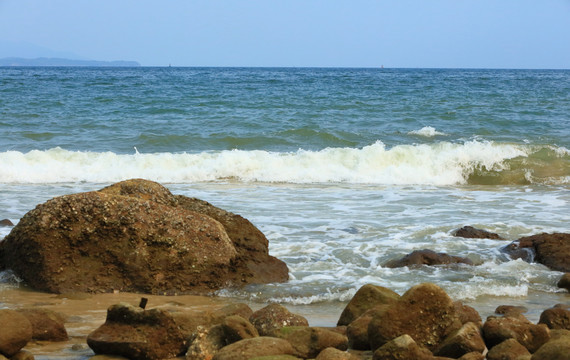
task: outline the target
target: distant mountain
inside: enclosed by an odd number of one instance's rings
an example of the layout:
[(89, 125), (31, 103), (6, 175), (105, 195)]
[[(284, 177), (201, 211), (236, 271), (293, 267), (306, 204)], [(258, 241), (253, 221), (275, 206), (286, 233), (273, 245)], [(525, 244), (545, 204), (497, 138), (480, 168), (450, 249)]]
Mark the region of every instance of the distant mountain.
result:
[(89, 67), (138, 67), (142, 65), (135, 61), (107, 61), (85, 60), (58, 58), (52, 58), (42, 57), (30, 59), (32, 58), (5, 57), (0, 59), (0, 66), (66, 66)]

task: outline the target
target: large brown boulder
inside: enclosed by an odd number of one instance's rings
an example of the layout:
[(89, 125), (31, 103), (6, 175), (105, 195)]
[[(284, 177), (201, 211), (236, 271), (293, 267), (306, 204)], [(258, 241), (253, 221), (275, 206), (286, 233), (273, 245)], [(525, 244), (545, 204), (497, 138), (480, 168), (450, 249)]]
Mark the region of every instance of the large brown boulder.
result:
[(542, 264), (553, 270), (564, 272), (570, 272), (570, 261), (567, 260), (570, 258), (570, 234), (566, 233), (553, 233), (551, 234), (543, 233), (541, 234), (521, 238), (512, 243), (508, 247), (509, 251), (516, 251), (520, 249), (531, 249), (534, 253), (534, 261)]
[(436, 253), (435, 251), (427, 249), (416, 250), (406, 255), (402, 258), (396, 260), (392, 260), (386, 263), (385, 266), (391, 268), (395, 268), (409, 266), (413, 266), (426, 265), (431, 266), (435, 265), (462, 264), (473, 265), (473, 263), (470, 259), (462, 257), (450, 255), (443, 253)]
[(5, 356), (9, 358), (17, 353), (32, 339), (33, 329), (31, 324), (25, 316), (15, 311), (6, 309), (0, 309), (0, 322), (1, 326), (0, 333), (0, 356)]
[(108, 292), (114, 290), (162, 294), (209, 292), (219, 288), (257, 282), (287, 281), (288, 271), (284, 263), (268, 254), (266, 237), (248, 221), (240, 216), (222, 210), (199, 200), (173, 195), (165, 187), (150, 181), (135, 179), (115, 184), (100, 191), (61, 196), (39, 205), (24, 216), (3, 242), (3, 263), (34, 288), (51, 292)]
[(108, 309), (106, 322), (87, 336), (87, 344), (97, 354), (105, 354), (118, 355), (137, 360), (156, 360), (174, 357), (182, 354), (188, 348), (187, 339), (170, 314), (165, 311), (157, 309), (144, 310), (127, 304), (118, 304), (112, 306)]
[(368, 333), (371, 349), (375, 350), (386, 343), (405, 334), (411, 336), (417, 344), (430, 350), (436, 349), (440, 343), (455, 331), (460, 329), (462, 325), (460, 320), (456, 313), (454, 302), (441, 288), (434, 284), (424, 283), (411, 288), (396, 302), (383, 311), (374, 316), (368, 327)]
[(308, 321), (303, 317), (299, 315), (291, 313), (288, 309), (281, 305), (277, 304), (271, 304), (254, 312), (249, 319), (261, 336), (265, 336), (272, 335), (274, 331), (287, 326), (308, 326)]
[(513, 338), (528, 349), (529, 352), (534, 352), (550, 339), (549, 329), (546, 325), (542, 324), (535, 325), (527, 319), (521, 314), (514, 314), (503, 317), (489, 316), (483, 326), (483, 334), (487, 348), (492, 348), (506, 340)]

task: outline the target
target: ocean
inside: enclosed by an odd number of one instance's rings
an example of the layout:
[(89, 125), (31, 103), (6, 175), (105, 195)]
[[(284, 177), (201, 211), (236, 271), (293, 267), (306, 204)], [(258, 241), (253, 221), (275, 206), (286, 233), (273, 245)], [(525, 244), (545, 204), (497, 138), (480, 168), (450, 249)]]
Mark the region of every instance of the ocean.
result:
[[(197, 197), (250, 219), (269, 239), (269, 253), (287, 262), (291, 279), (285, 284), (252, 285), (238, 290), (220, 290), (216, 296), (258, 303), (276, 302), (308, 311), (322, 312), (322, 318), (338, 319), (339, 312), (360, 286), (370, 282), (402, 293), (420, 282), (433, 282), (444, 288), (453, 298), (472, 305), (486, 315), (501, 303), (528, 306), (530, 319), (537, 320), (541, 310), (569, 299), (555, 284), (562, 274), (535, 263), (512, 260), (499, 249), (520, 237), (545, 232), (569, 232), (570, 214), (570, 70), (366, 69), (330, 68), (39, 68), (0, 67), (0, 219), (9, 219), (14, 223), (38, 204), (56, 196), (97, 189), (128, 178), (144, 178), (162, 183), (176, 194)], [(385, 263), (420, 248), (471, 258), (475, 266), (465, 265), (391, 269)], [(466, 225), (496, 232), (508, 240), (467, 239), (452, 236), (454, 230)], [(6, 272), (0, 274), (0, 292), (23, 285)], [(10, 227), (0, 227), (0, 240), (10, 232)]]

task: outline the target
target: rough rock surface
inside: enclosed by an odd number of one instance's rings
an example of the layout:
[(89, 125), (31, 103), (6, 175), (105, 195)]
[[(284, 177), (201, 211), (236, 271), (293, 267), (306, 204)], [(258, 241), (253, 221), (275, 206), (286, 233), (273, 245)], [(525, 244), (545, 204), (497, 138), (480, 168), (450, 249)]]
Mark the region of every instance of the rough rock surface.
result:
[(97, 354), (110, 354), (124, 356), (130, 359), (155, 360), (174, 357), (183, 353), (188, 347), (186, 338), (172, 317), (165, 311), (157, 309), (145, 310), (126, 304), (118, 304), (112, 306), (108, 309), (106, 322), (87, 336), (87, 344)]
[(471, 226), (465, 226), (456, 230), (453, 234), (453, 236), (467, 238), (471, 238), (492, 239), (496, 239), (503, 240), (503, 238), (497, 234), (484, 230), (475, 228)]
[(383, 305), (379, 305), (367, 311), (349, 324), (347, 327), (347, 335), (349, 343), (349, 348), (359, 350), (370, 350), (370, 343), (368, 333), (368, 328), (373, 318), (379, 313), (385, 311), (389, 307), (388, 303)]
[(538, 349), (533, 355), (531, 359), (534, 360), (570, 360), (570, 331), (566, 330), (552, 330), (552, 336), (551, 340)]
[(344, 351), (339, 350), (335, 348), (327, 348), (322, 351), (319, 354), (315, 359), (316, 360), (359, 360), (360, 358), (355, 355), (349, 353)]
[(3, 355), (7, 357), (11, 357), (20, 351), (32, 338), (33, 331), (32, 326), (26, 317), (16, 311), (5, 309), (0, 309), (0, 324), (2, 324), (0, 330), (0, 355)]
[(570, 258), (570, 234), (566, 233), (553, 233), (551, 234), (544, 233), (522, 238), (508, 245), (514, 249), (521, 249), (530, 248), (535, 252), (534, 261), (542, 264), (553, 270), (564, 272), (570, 272), (570, 261), (567, 260)]
[(526, 307), (522, 306), (504, 305), (500, 305), (495, 310), (495, 314), (507, 315), (525, 314), (528, 310)]
[(206, 329), (200, 328), (195, 335), (186, 353), (186, 359), (191, 360), (209, 360), (222, 348), (227, 345), (225, 341), (225, 336), (224, 331), (221, 325), (216, 325)]
[(213, 358), (213, 360), (248, 360), (257, 357), (275, 355), (293, 355), (295, 351), (290, 343), (283, 339), (263, 336), (243, 340), (236, 342), (221, 349)]
[(487, 347), (491, 348), (501, 343), (506, 340), (513, 338), (528, 349), (532, 353), (549, 340), (550, 336), (548, 327), (543, 324), (536, 325), (531, 322), (520, 314), (514, 314), (504, 317), (489, 316), (483, 326), (483, 334)]
[(506, 340), (499, 344), (493, 347), (487, 354), (487, 360), (516, 360), (520, 357), (527, 356), (531, 355), (527, 348), (522, 345), (516, 340), (513, 338)]
[(68, 335), (64, 324), (65, 320), (62, 315), (48, 309), (32, 308), (25, 308), (17, 310), (20, 314), (24, 315), (30, 322), (32, 324), (33, 332), (32, 338), (35, 340), (52, 341), (64, 341), (68, 340)]
[(226, 343), (229, 344), (245, 339), (249, 338), (258, 337), (259, 335), (258, 331), (255, 328), (249, 321), (238, 315), (232, 315), (224, 319), (221, 325), (224, 333)]
[(460, 329), (462, 325), (456, 312), (454, 303), (444, 290), (434, 284), (424, 283), (411, 288), (386, 310), (374, 316), (369, 325), (368, 332), (371, 349), (375, 350), (386, 343), (402, 335), (406, 334), (412, 337), (418, 345), (433, 350), (446, 338), (455, 331)]
[(63, 196), (52, 199), (27, 213), (5, 238), (2, 249), (4, 264), (34, 288), (50, 292), (109, 292), (113, 290), (162, 294), (207, 292), (227, 286), (236, 286), (249, 283), (287, 281), (289, 271), (284, 263), (268, 254), (266, 237), (248, 221), (240, 216), (222, 210), (200, 200), (172, 195), (168, 189), (156, 183), (138, 179), (118, 183), (98, 191)]
[(291, 313), (288, 309), (281, 305), (277, 304), (271, 304), (254, 312), (249, 319), (261, 336), (271, 335), (276, 330), (286, 326), (308, 326), (308, 321), (303, 317), (299, 315)]
[(320, 352), (329, 347), (332, 347), (341, 350), (347, 350), (348, 346), (348, 341), (347, 337), (336, 332), (322, 328), (312, 327), (284, 327), (274, 332), (274, 336), (285, 339), (292, 345), (295, 350), (295, 355), (305, 359), (311, 359), (316, 357)]
[(454, 264), (460, 263), (462, 264), (473, 265), (473, 263), (470, 259), (457, 256), (449, 255), (445, 253), (436, 253), (435, 251), (427, 249), (414, 251), (400, 259), (390, 261), (384, 265), (387, 267), (394, 268), (407, 266), (428, 265), (428, 266)]
[(480, 329), (476, 324), (470, 322), (463, 325), (459, 330), (452, 334), (443, 341), (434, 352), (435, 355), (454, 358), (458, 358), (468, 353), (473, 352), (483, 353), (486, 348)]
[(373, 355), (373, 360), (412, 360), (410, 359), (419, 360), (433, 360), (433, 356), (430, 351), (418, 345), (413, 338), (406, 334), (405, 334), (386, 343), (376, 350)]
[(348, 325), (357, 318), (370, 309), (383, 304), (389, 304), (393, 303), (399, 299), (400, 295), (393, 291), (384, 287), (371, 284), (366, 284), (360, 288), (349, 302), (341, 314), (337, 324), (338, 326)]
[(542, 312), (538, 323), (547, 325), (549, 329), (561, 329), (570, 330), (570, 310), (561, 305), (559, 305), (549, 309), (547, 309)]

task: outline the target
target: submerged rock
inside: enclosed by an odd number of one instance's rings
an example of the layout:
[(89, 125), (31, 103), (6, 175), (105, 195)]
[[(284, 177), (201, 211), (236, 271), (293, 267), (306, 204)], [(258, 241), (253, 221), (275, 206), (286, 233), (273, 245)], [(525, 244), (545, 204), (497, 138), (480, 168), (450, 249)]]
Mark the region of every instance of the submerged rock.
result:
[(1, 220), (0, 221), (0, 227), (11, 227), (15, 225), (8, 219), (3, 219)]
[(570, 272), (570, 248), (570, 234), (566, 233), (553, 233), (551, 234), (543, 233), (541, 234), (521, 238), (514, 242), (508, 245), (508, 251), (514, 252), (529, 249), (534, 253), (534, 259), (529, 260), (543, 264), (553, 270), (564, 272)]
[(569, 291), (570, 291), (570, 273), (565, 273), (560, 279), (557, 284), (557, 285), (559, 288), (563, 288)]
[(39, 205), (24, 216), (3, 242), (1, 255), (5, 265), (34, 288), (50, 292), (110, 292), (114, 290), (161, 294), (190, 293), (207, 292), (224, 287), (255, 283), (287, 281), (289, 271), (284, 263), (268, 254), (268, 242), (264, 235), (248, 221), (240, 216), (222, 210), (200, 200), (173, 195), (158, 183), (137, 179), (118, 183), (98, 191), (62, 196)]
[(467, 238), (495, 239), (502, 240), (504, 239), (497, 234), (484, 230), (475, 228), (471, 226), (465, 226), (453, 232), (453, 236)]
[(430, 266), (437, 265), (455, 264), (459, 263), (462, 264), (473, 265), (473, 263), (470, 259), (457, 256), (449, 255), (445, 253), (437, 253), (434, 251), (427, 249), (416, 250), (400, 259), (390, 261), (384, 265), (387, 267), (392, 268), (419, 265), (426, 265)]

